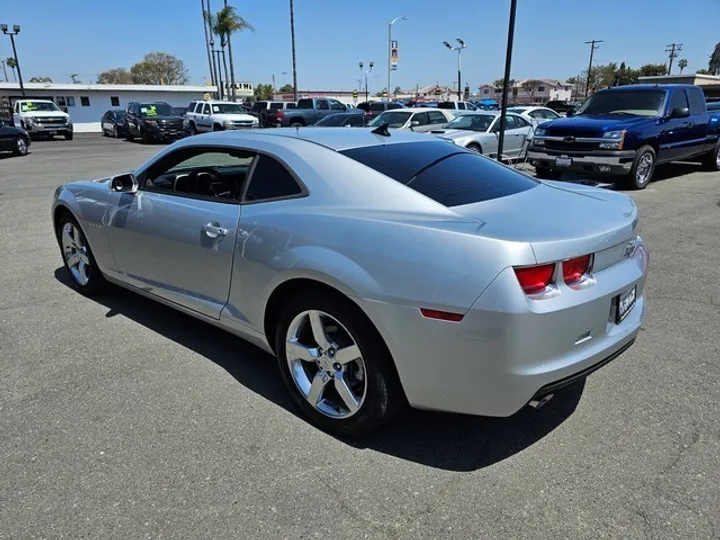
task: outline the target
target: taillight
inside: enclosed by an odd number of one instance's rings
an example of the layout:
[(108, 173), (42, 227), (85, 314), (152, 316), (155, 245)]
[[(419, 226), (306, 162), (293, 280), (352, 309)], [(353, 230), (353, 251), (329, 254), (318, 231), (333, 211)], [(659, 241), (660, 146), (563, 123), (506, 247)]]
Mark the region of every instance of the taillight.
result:
[(514, 268), (515, 273), (522, 288), (526, 294), (534, 294), (542, 292), (551, 284), (555, 268), (555, 263), (536, 266)]
[(463, 319), (464, 315), (462, 314), (424, 308), (421, 308), (420, 311), (423, 317), (431, 319), (434, 319), (452, 322), (459, 322)]
[(591, 259), (591, 255), (586, 255), (584, 256), (578, 257), (571, 259), (562, 262), (563, 276), (564, 282), (567, 284), (572, 284), (580, 282), (588, 271), (590, 267)]
[(276, 120), (277, 122), (281, 122), (283, 117), (283, 111), (279, 110), (276, 114)]

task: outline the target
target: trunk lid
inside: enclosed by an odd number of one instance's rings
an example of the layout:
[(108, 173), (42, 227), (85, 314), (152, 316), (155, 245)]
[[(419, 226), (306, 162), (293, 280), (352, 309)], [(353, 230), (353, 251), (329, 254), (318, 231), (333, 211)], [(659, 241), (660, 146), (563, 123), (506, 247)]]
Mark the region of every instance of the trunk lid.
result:
[(557, 182), (544, 182), (536, 188), (498, 199), (450, 208), (463, 217), (477, 218), (484, 222), (478, 233), (483, 236), (516, 242), (529, 242), (534, 250), (538, 264), (560, 260), (602, 251), (634, 238), (638, 218), (637, 207), (631, 198), (623, 194), (591, 187)]

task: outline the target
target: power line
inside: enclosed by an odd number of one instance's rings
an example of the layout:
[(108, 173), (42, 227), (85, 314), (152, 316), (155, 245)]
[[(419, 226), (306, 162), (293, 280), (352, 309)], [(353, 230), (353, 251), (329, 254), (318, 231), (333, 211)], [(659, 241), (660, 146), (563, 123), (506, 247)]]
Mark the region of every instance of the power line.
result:
[(595, 50), (599, 49), (600, 45), (605, 40), (594, 40), (583, 42), (587, 45), (591, 45), (590, 50), (590, 56), (587, 76), (587, 80), (585, 92), (585, 98), (587, 99), (589, 92), (591, 78), (591, 74), (593, 58)]
[(674, 42), (666, 46), (665, 52), (669, 54), (669, 64), (667, 74), (670, 75), (672, 68), (674, 59), (678, 57), (679, 53), (682, 49), (683, 45), (682, 43), (676, 43)]

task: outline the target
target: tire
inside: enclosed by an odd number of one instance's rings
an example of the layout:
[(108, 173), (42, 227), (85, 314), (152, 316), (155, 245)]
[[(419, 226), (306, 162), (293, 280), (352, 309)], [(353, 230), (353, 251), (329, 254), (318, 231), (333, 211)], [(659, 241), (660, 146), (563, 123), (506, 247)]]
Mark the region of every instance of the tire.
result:
[(222, 131), (223, 131), (223, 127), (219, 124), (213, 124), (213, 132)]
[(72, 132), (68, 132), (70, 133), (65, 133), (64, 138), (65, 136), (65, 140), (69, 141), (73, 140), (74, 136), (74, 133)]
[(102, 129), (102, 136), (104, 137), (108, 137), (108, 135), (107, 131), (103, 128)]
[(134, 137), (131, 132), (129, 125), (127, 125), (125, 131), (125, 139), (130, 142), (134, 141)]
[[(69, 276), (72, 287), (81, 294), (89, 296), (99, 294), (106, 289), (107, 283), (98, 266), (88, 242), (82, 230), (73, 216), (68, 211), (60, 218), (56, 234), (64, 265)], [(72, 259), (72, 255), (79, 255), (76, 259)], [(77, 264), (73, 264), (73, 260), (77, 260)]]
[(188, 130), (190, 135), (193, 136), (198, 134), (198, 132), (196, 126), (194, 122), (190, 122)]
[(111, 134), (112, 138), (116, 138), (115, 139), (119, 138), (118, 129), (117, 131), (117, 126), (113, 125), (113, 128)]
[(536, 176), (541, 179), (550, 180), (557, 180), (561, 178), (562, 172), (557, 170), (539, 167), (536, 167)]
[(29, 148), (28, 141), (23, 137), (21, 136), (16, 139), (15, 144), (16, 142), (16, 147), (13, 151), (13, 154), (20, 157), (28, 155)]
[[(282, 377), (296, 405), (311, 421), (322, 429), (340, 436), (357, 437), (372, 431), (391, 418), (406, 401), (390, 354), (379, 333), (356, 305), (342, 295), (324, 291), (297, 294), (286, 303), (278, 319), (275, 338), (275, 349)], [(317, 351), (318, 343), (312, 335), (310, 319), (312, 313), (318, 314), (318, 320), (327, 325), (323, 333), (329, 337), (325, 354), (319, 358), (310, 356), (311, 362), (288, 356), (287, 341), (297, 335), (301, 351), (310, 352), (301, 342)], [(347, 363), (338, 370), (341, 353), (354, 341), (361, 357)], [(325, 382), (316, 406), (310, 403), (313, 382), (319, 377)], [(343, 399), (337, 388), (350, 388), (354, 406), (360, 406), (352, 412), (347, 396)]]
[(148, 134), (146, 130), (141, 130), (140, 134), (141, 142), (144, 144), (148, 144), (152, 141)]
[(291, 123), (290, 122), (290, 127), (297, 128), (301, 127), (305, 127), (305, 125), (301, 122), (295, 121)]
[(711, 171), (720, 171), (720, 142), (719, 140), (714, 149), (710, 152), (703, 156), (702, 164), (704, 170)]
[(656, 164), (656, 155), (654, 149), (647, 145), (642, 147), (637, 151), (629, 174), (622, 178), (621, 185), (627, 189), (644, 189), (652, 179)]
[(471, 151), (481, 154), (483, 153), (481, 148), (480, 145), (474, 143), (470, 143), (466, 148)]

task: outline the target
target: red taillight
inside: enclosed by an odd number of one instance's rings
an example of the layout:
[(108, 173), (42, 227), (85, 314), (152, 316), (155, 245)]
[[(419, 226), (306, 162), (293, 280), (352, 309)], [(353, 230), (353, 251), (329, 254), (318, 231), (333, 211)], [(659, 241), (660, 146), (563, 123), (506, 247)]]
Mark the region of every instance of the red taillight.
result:
[(573, 284), (582, 280), (584, 275), (588, 272), (590, 266), (591, 258), (590, 254), (583, 256), (570, 259), (562, 262), (563, 272), (563, 279), (566, 284)]
[(420, 311), (423, 317), (427, 318), (440, 320), (452, 322), (459, 322), (463, 319), (464, 315), (462, 314), (455, 313), (436, 310), (431, 309), (421, 308)]
[(543, 291), (551, 284), (555, 268), (555, 263), (537, 266), (514, 268), (515, 273), (522, 288), (526, 294), (535, 294)]
[(276, 114), (276, 120), (277, 122), (281, 122), (283, 117), (283, 111), (278, 111)]

